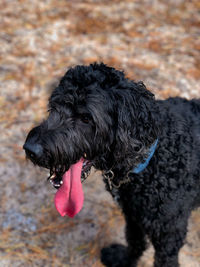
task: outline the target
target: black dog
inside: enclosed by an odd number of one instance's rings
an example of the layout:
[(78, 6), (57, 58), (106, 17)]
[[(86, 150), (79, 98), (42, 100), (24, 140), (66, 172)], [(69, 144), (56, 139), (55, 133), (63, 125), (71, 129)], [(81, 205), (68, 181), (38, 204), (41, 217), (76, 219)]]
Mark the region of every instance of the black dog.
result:
[(37, 127), (31, 130), (24, 146), (27, 156), (33, 163), (50, 169), (50, 181), (58, 189), (55, 200), (58, 211), (63, 215), (67, 214), (72, 217), (81, 209), (83, 201), (81, 181), (86, 178), (92, 165), (97, 169), (102, 170), (106, 187), (118, 202), (122, 208), (126, 221), (126, 235), (128, 246), (114, 244), (107, 248), (102, 249), (101, 259), (105, 265), (114, 267), (135, 266), (146, 247), (146, 236), (150, 239), (155, 249), (155, 267), (178, 267), (178, 253), (184, 242), (186, 236), (188, 219), (192, 210), (200, 204), (200, 100), (188, 100), (180, 98), (171, 98), (165, 101), (155, 100), (153, 94), (147, 90), (142, 82), (137, 83), (125, 78), (123, 72), (118, 71), (103, 64), (94, 64), (89, 66), (78, 66), (69, 70), (61, 80), (59, 85), (53, 92), (49, 101), (49, 117)]

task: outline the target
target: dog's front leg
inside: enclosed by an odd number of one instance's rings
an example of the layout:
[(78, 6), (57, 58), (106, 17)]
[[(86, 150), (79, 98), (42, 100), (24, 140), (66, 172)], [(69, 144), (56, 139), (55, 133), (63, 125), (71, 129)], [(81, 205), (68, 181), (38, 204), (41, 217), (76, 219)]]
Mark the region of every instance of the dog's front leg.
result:
[(142, 256), (143, 252), (146, 248), (146, 239), (145, 234), (143, 230), (141, 225), (130, 216), (130, 213), (129, 216), (125, 216), (126, 222), (126, 238), (128, 245), (127, 249), (128, 249), (129, 256), (131, 260), (131, 267), (136, 266), (139, 259)]
[(133, 220), (127, 216), (126, 219), (126, 237), (128, 245), (129, 246), (125, 246), (118, 244), (113, 244), (110, 246), (102, 249), (101, 254), (101, 260), (104, 265), (108, 267), (136, 267), (138, 259), (139, 259), (146, 247), (145, 235), (141, 227), (137, 224), (135, 220)]
[(154, 246), (155, 250), (155, 258), (154, 267), (177, 267), (179, 266), (178, 259), (178, 254), (181, 247), (183, 246), (185, 237), (186, 237), (187, 227), (187, 220), (183, 218), (182, 219), (181, 221), (177, 221), (170, 224), (170, 228), (166, 229), (166, 227), (161, 228), (159, 235), (157, 235), (152, 238), (152, 242)]

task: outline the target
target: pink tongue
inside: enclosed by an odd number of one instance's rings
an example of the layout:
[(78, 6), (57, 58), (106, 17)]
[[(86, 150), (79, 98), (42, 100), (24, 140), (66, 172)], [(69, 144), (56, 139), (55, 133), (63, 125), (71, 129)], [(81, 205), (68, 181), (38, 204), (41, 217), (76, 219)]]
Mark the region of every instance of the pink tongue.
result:
[(73, 217), (81, 210), (83, 205), (84, 197), (81, 181), (81, 172), (84, 159), (81, 159), (80, 161), (70, 167), (70, 168), (63, 176), (63, 183), (56, 193), (54, 201), (57, 210), (60, 214), (62, 216), (68, 215), (69, 217)]

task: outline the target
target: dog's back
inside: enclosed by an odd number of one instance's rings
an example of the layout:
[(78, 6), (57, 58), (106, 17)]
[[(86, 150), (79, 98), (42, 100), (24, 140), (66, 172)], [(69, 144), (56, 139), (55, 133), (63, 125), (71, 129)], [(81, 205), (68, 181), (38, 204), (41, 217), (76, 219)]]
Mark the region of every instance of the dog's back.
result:
[(184, 122), (188, 124), (189, 126), (191, 131), (193, 131), (193, 135), (194, 141), (196, 144), (198, 149), (198, 145), (200, 145), (200, 99), (196, 99), (188, 100), (184, 98), (176, 97), (175, 98), (171, 98), (161, 101), (157, 101), (164, 105), (170, 113), (174, 113), (172, 114), (176, 116), (174, 117), (179, 117), (179, 121), (184, 123)]
[[(200, 125), (200, 99), (196, 99), (188, 100), (184, 98), (179, 97), (175, 97), (173, 98), (169, 98), (159, 102), (162, 102), (169, 107), (170, 107), (170, 109), (176, 113), (178, 113), (177, 112), (183, 116), (183, 117), (188, 118), (190, 117), (192, 120), (192, 122), (196, 120), (198, 120)], [(192, 117), (189, 116), (193, 115), (192, 116)]]
[(191, 137), (192, 135), (192, 140), (190, 145), (192, 154), (191, 153), (191, 158), (190, 160), (193, 167), (194, 174), (199, 181), (199, 196), (194, 205), (195, 207), (200, 205), (200, 99), (196, 99), (188, 100), (183, 98), (177, 97), (173, 98), (170, 98), (166, 100), (160, 101), (159, 101), (161, 105), (163, 105), (167, 108), (168, 112), (173, 113), (173, 114), (176, 118), (176, 126), (178, 130), (180, 126), (181, 128), (180, 132), (181, 131), (183, 130), (182, 125), (186, 125), (186, 131), (190, 131)]

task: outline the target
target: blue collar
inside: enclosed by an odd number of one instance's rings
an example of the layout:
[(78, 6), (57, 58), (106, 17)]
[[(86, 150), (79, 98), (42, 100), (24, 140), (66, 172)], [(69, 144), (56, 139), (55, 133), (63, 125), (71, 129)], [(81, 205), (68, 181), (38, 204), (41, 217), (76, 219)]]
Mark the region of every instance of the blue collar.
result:
[(158, 139), (156, 139), (156, 140), (150, 148), (147, 159), (146, 159), (144, 163), (137, 164), (139, 165), (133, 169), (133, 171), (136, 175), (137, 174), (143, 171), (148, 165), (155, 152), (158, 142)]

